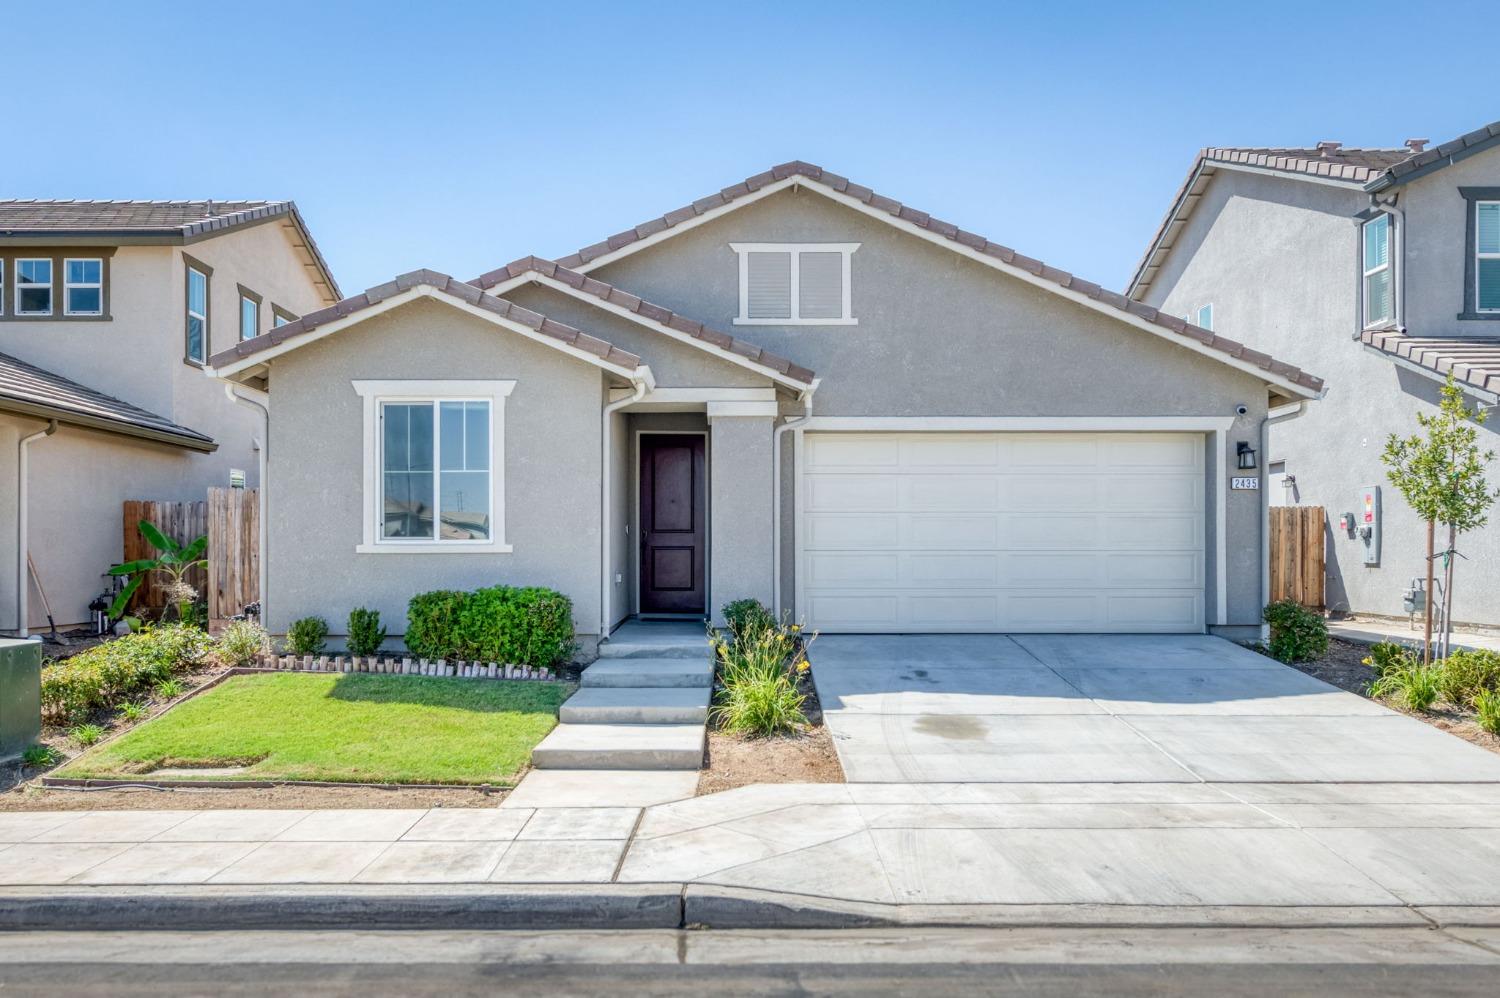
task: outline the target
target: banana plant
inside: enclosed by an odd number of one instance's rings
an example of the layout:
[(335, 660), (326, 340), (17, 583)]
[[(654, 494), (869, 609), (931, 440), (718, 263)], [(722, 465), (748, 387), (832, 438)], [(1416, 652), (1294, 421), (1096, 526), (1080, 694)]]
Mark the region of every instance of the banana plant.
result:
[(195, 595), (182, 579), (193, 567), (206, 566), (207, 560), (203, 557), (209, 539), (204, 535), (184, 545), (167, 536), (146, 519), (137, 524), (141, 534), (159, 554), (156, 558), (131, 561), (111, 567), (108, 574), (112, 576), (132, 576), (129, 581), (115, 598), (109, 609), (110, 618), (125, 620), (133, 630), (140, 626), (140, 619), (122, 615), (131, 598), (145, 581), (154, 573), (161, 573), (169, 578), (168, 591), (173, 597), (179, 620), (186, 619), (186, 610)]

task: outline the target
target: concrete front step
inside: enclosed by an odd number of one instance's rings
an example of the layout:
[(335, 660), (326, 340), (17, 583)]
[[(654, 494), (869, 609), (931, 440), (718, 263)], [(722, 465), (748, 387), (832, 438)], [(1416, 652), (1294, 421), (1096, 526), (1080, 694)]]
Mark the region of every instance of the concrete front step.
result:
[(532, 764), (538, 769), (695, 770), (701, 768), (704, 752), (705, 728), (702, 724), (676, 725), (572, 724), (564, 723), (555, 728), (533, 751)]
[(707, 687), (620, 687), (592, 686), (578, 691), (561, 706), (559, 717), (563, 724), (637, 724), (658, 725), (701, 724), (706, 723), (711, 690)]
[(621, 626), (599, 644), (598, 653), (601, 658), (675, 658), (692, 659), (709, 657), (710, 651), (704, 625), (700, 623), (630, 621)]
[(693, 659), (679, 658), (601, 658), (584, 669), (580, 682), (582, 687), (639, 688), (708, 688), (712, 685), (713, 663), (704, 655)]

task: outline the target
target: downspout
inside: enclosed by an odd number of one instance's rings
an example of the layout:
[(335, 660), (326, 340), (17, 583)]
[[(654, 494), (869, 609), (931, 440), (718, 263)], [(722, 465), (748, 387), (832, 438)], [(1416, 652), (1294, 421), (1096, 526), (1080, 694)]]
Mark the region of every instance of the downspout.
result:
[(233, 401), (258, 409), (262, 418), (262, 430), (259, 441), (257, 482), (260, 494), (260, 507), (258, 511), (258, 544), (260, 556), (258, 560), (258, 589), (260, 608), (260, 622), (263, 628), (269, 619), (267, 614), (268, 580), (268, 542), (269, 500), (268, 477), (269, 423), (269, 406), (255, 398), (243, 396), (237, 393), (235, 384), (226, 381), (224, 385), (226, 396)]
[(638, 368), (632, 378), (633, 391), (629, 397), (604, 405), (601, 414), (601, 577), (599, 639), (604, 640), (610, 634), (612, 594), (611, 550), (612, 538), (612, 448), (611, 417), (617, 411), (642, 400), (652, 387), (653, 380), (648, 368)]
[(814, 394), (820, 382), (815, 378), (811, 385), (798, 396), (803, 405), (804, 415), (787, 421), (773, 431), (772, 505), (773, 513), (773, 541), (772, 562), (773, 584), (773, 615), (779, 622), (782, 617), (782, 527), (781, 444), (783, 434), (806, 423), (812, 416)]
[(28, 636), (29, 588), (30, 582), (28, 574), (29, 558), (28, 529), (28, 455), (29, 445), (37, 439), (54, 434), (58, 428), (58, 420), (52, 419), (46, 428), (21, 438), (18, 445), (17, 493), (17, 526), (18, 534), (17, 563), (17, 636), (23, 638)]
[[(1263, 605), (1269, 601), (1270, 589), (1270, 552), (1269, 548), (1270, 514), (1269, 489), (1265, 487), (1265, 475), (1262, 473), (1261, 504), (1261, 584), (1260, 589)], [(1261, 421), (1259, 433), (1260, 452), (1267, 471), (1270, 465), (1269, 430), (1270, 425), (1291, 421), (1305, 414), (1308, 402), (1302, 399), (1292, 411), (1273, 416), (1268, 413)], [(1261, 642), (1269, 641), (1269, 626), (1262, 621), (1261, 628)]]

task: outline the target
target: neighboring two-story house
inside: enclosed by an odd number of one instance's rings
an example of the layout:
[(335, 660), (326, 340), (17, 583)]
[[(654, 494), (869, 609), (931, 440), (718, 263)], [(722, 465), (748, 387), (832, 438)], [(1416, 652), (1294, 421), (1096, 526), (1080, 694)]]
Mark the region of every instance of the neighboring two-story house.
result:
[(733, 598), (755, 597), (826, 632), (1167, 631), (1258, 637), (1265, 587), (1263, 491), (1233, 486), (1264, 472), (1253, 456), (1267, 409), (1319, 396), (1317, 377), (1052, 267), (813, 165), (794, 161), (754, 176), (555, 261), (527, 257), (468, 282), (425, 270), (408, 274), (215, 355), (212, 372), (230, 383), (267, 391), (271, 400), (266, 617), (273, 632), (310, 613), (341, 623), (355, 605), (378, 609), (396, 632), (414, 593), (504, 583), (550, 585), (571, 597), (585, 650), (630, 615), (706, 617)]
[[(1425, 575), (1426, 527), (1387, 481), (1381, 454), (1389, 435), (1417, 433), (1416, 413), (1433, 412), (1442, 380), (1451, 372), (1476, 406), (1493, 407), (1500, 395), (1500, 122), (1431, 149), (1418, 139), (1394, 149), (1347, 149), (1332, 141), (1309, 148), (1211, 148), (1201, 151), (1127, 289), (1131, 299), (1208, 325), (1218, 333), (1326, 375), (1330, 386), (1323, 402), (1270, 427), (1271, 503), (1325, 506), (1329, 522), (1327, 597), (1329, 610), (1399, 616), (1409, 581)], [(1500, 528), (1493, 526), (1460, 537), (1454, 608), (1455, 621), (1500, 625)], [(1500, 450), (1500, 418), (1480, 430), (1481, 446)], [(1354, 530), (1340, 524), (1343, 514), (1354, 514)], [(1500, 465), (1490, 466), (1490, 482), (1500, 482)], [(1367, 512), (1375, 531), (1365, 537)]]
[(264, 431), (260, 409), (227, 398), (222, 384), (203, 375), (210, 355), (338, 300), (338, 288), (294, 204), (286, 201), (9, 201), (0, 201), (0, 512), (0, 630), (15, 631), (24, 605), (27, 627), (45, 623), (37, 586), (41, 583), (59, 626), (88, 620), (88, 604), (106, 585), (101, 576), (122, 554), (122, 501), (130, 499), (201, 500), (208, 486), (230, 484), (231, 470), (240, 470), (254, 487)]

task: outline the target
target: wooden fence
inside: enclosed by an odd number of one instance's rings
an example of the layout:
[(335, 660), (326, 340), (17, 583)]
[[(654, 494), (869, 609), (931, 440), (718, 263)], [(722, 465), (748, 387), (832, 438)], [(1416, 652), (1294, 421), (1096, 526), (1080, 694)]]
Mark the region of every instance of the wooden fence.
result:
[[(128, 500), (123, 505), (123, 561), (154, 558), (157, 553), (139, 532), (138, 523), (145, 519), (175, 541), (183, 544), (207, 535), (207, 568), (194, 568), (185, 579), (207, 600), (210, 620), (221, 620), (241, 613), (245, 605), (259, 600), (259, 514), (258, 489), (209, 488), (206, 501), (182, 502)], [(155, 616), (165, 608), (168, 602), (163, 573), (155, 573), (139, 588), (131, 603), (132, 612)]]
[(1320, 609), (1325, 606), (1325, 509), (1319, 506), (1283, 506), (1270, 508), (1270, 597), (1272, 601), (1293, 600), (1309, 608)]

